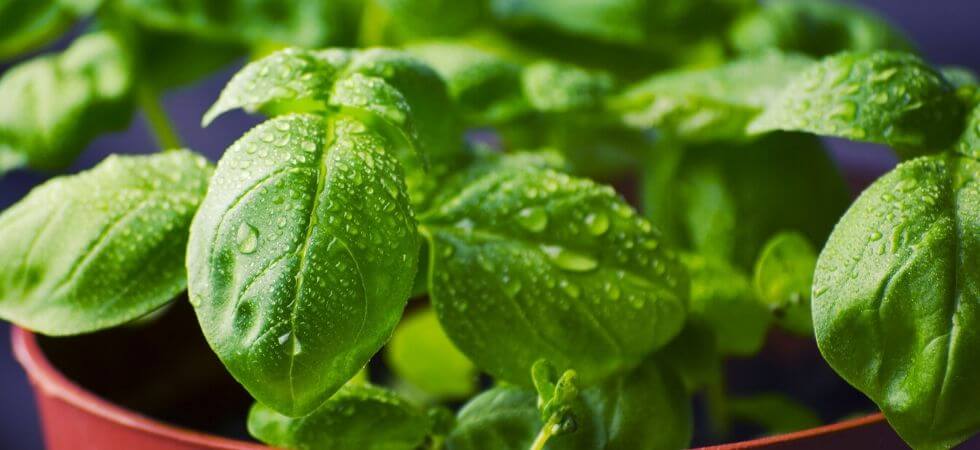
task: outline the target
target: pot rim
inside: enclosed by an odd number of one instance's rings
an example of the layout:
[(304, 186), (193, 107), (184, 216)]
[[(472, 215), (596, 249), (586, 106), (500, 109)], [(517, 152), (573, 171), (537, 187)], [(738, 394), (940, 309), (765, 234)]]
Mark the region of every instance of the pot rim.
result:
[(100, 397), (70, 380), (51, 363), (41, 349), (35, 334), (17, 326), (12, 326), (12, 344), (15, 357), (27, 374), (37, 393), (54, 397), (88, 413), (123, 427), (182, 443), (231, 450), (269, 450), (271, 447), (239, 440), (217, 436), (164, 423), (134, 411), (122, 407)]
[[(89, 413), (125, 427), (179, 442), (231, 450), (269, 450), (271, 447), (239, 440), (217, 436), (164, 423), (134, 411), (116, 405), (94, 394), (69, 379), (50, 363), (40, 347), (35, 333), (14, 325), (11, 332), (14, 355), (27, 374), (37, 393), (55, 397)], [(884, 422), (884, 416), (881, 412), (804, 430), (743, 441), (703, 447), (693, 450), (730, 450), (762, 448), (771, 444), (786, 443)]]

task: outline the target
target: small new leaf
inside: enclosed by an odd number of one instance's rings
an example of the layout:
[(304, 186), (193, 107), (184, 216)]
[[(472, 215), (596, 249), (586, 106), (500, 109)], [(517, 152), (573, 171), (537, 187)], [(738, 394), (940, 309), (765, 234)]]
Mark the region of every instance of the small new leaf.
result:
[(773, 237), (763, 249), (755, 265), (754, 278), (755, 292), (761, 302), (769, 307), (778, 323), (787, 329), (803, 336), (811, 336), (813, 332), (811, 316), (810, 297), (813, 275), (816, 264), (817, 253), (805, 236), (796, 232), (784, 232)]
[(11, 237), (0, 241), (0, 317), (41, 333), (52, 335), (80, 334), (107, 328), (136, 319), (171, 301), (186, 285), (183, 257), (191, 220), (205, 192), (211, 169), (203, 158), (188, 151), (174, 151), (151, 156), (112, 156), (91, 170), (72, 176), (58, 177), (34, 189), (28, 196), (0, 215), (0, 235)]
[(980, 282), (976, 268), (980, 263), (980, 162), (974, 159), (948, 154), (917, 158), (902, 164), (869, 187), (842, 218), (818, 259), (813, 288), (813, 323), (819, 348), (830, 365), (845, 379), (877, 403), (894, 429), (915, 449), (948, 449), (980, 430), (980, 412), (971, 406), (980, 402), (980, 359), (975, 358), (980, 339), (974, 324), (980, 323)]
[(188, 250), (189, 292), (206, 338), (230, 371), (258, 400), (284, 414), (298, 416), (313, 411), (368, 362), (390, 336), (400, 318), (414, 278), (419, 247), (413, 215), (407, 199), (401, 168), (388, 150), (393, 144), (348, 115), (336, 114), (327, 118), (311, 115), (279, 116), (254, 128), (228, 150), (219, 163), (212, 184), (193, 225)]
[(875, 52), (849, 52), (835, 55), (824, 59), (801, 74), (784, 88), (782, 92), (748, 128), (749, 133), (761, 133), (776, 130), (800, 131), (890, 145), (907, 158), (941, 149), (950, 145), (960, 132), (964, 112), (956, 96), (955, 88), (944, 79), (941, 74), (913, 54), (879, 51)]

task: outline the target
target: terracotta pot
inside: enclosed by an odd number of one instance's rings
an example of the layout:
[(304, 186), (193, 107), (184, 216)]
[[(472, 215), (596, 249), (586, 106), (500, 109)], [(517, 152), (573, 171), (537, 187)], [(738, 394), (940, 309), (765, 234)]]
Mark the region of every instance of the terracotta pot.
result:
[[(117, 405), (98, 396), (69, 379), (49, 361), (35, 335), (23, 329), (14, 328), (12, 341), (16, 357), (27, 373), (34, 388), (48, 450), (72, 450), (94, 448), (102, 450), (202, 450), (209, 449), (260, 450), (268, 447), (244, 441), (210, 435), (170, 425)], [(898, 449), (906, 447), (884, 420), (880, 413), (794, 433), (705, 448), (718, 450), (749, 449)], [(977, 448), (980, 442), (975, 439), (968, 448)]]

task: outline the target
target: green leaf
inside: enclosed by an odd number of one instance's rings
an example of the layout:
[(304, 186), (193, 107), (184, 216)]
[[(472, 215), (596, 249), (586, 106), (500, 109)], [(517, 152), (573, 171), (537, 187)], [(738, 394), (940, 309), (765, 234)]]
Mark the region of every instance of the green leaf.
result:
[(674, 213), (669, 217), (654, 218), (659, 222), (673, 224), (667, 230), (678, 230), (671, 240), (704, 255), (727, 261), (747, 272), (751, 270), (760, 251), (768, 238), (782, 230), (791, 229), (801, 231), (811, 242), (822, 244), (849, 203), (850, 195), (843, 179), (818, 139), (812, 136), (782, 133), (770, 135), (753, 142), (741, 144), (715, 144), (688, 148), (674, 176), (660, 181), (668, 186)]
[(766, 52), (759, 55), (739, 59), (722, 66), (708, 69), (680, 70), (656, 75), (629, 88), (612, 101), (613, 108), (628, 126), (639, 128), (656, 128), (686, 140), (740, 139), (746, 135), (745, 126), (771, 102), (792, 79), (814, 64), (812, 60), (804, 56), (774, 52)]
[(242, 43), (254, 46), (287, 46), (320, 47), (349, 38), (352, 31), (349, 24), (355, 23), (354, 11), (347, 1), (303, 0), (260, 0), (256, 1), (200, 0), (119, 0), (114, 3), (114, 8), (144, 26), (158, 30), (192, 35), (200, 39), (231, 43)]
[(0, 23), (5, 24), (0, 31), (0, 59), (11, 58), (32, 50), (49, 42), (65, 31), (81, 15), (91, 12), (97, 4), (88, 5), (91, 1), (43, 0), (6, 0), (0, 6)]
[(659, 359), (679, 375), (688, 393), (693, 393), (717, 381), (722, 374), (721, 369), (721, 360), (718, 349), (719, 345), (712, 324), (701, 318), (693, 316), (688, 319), (680, 334), (676, 337), (665, 347), (657, 353)]
[[(537, 435), (545, 424), (536, 405), (537, 399), (534, 390), (513, 386), (501, 386), (485, 391), (468, 402), (459, 412), (456, 426), (447, 437), (445, 443), (447, 450), (497, 450), (530, 449)], [(600, 415), (594, 414), (583, 401), (576, 401), (570, 411), (575, 418), (565, 427), (574, 427), (565, 433), (551, 436), (544, 448), (548, 450), (592, 450), (605, 448), (605, 426)]]
[(468, 123), (478, 125), (503, 123), (513, 120), (530, 112), (530, 106), (522, 91), (522, 66), (473, 46), (449, 41), (436, 41), (410, 46), (408, 50), (430, 65), (445, 79), (450, 94), (459, 105)]
[(763, 2), (763, 7), (755, 10), (736, 21), (730, 32), (730, 42), (740, 52), (756, 52), (776, 48), (786, 51), (802, 52), (819, 57), (844, 51), (911, 50), (912, 46), (899, 30), (881, 18), (863, 8), (832, 1), (790, 0), (768, 0)]
[[(577, 430), (550, 437), (545, 448), (551, 450), (666, 450), (686, 447), (690, 440), (692, 428), (691, 407), (680, 380), (676, 375), (652, 359), (626, 375), (617, 376), (589, 389), (584, 390), (570, 408)], [(457, 427), (447, 436), (446, 445), (447, 450), (506, 450), (530, 448), (535, 437), (544, 424), (537, 409), (535, 392), (529, 389), (512, 386), (502, 386), (486, 391), (473, 399), (460, 410), (457, 420)]]
[(406, 53), (387, 49), (352, 50), (332, 49), (317, 51), (286, 49), (247, 65), (228, 84), (217, 101), (204, 116), (203, 123), (207, 124), (222, 113), (237, 108), (253, 111), (260, 110), (271, 115), (293, 112), (339, 110), (358, 116), (362, 122), (397, 143), (388, 150), (395, 153), (405, 168), (410, 196), (416, 205), (424, 202), (430, 181), (424, 176), (422, 154), (435, 166), (453, 166), (461, 156), (462, 134), (444, 83), (435, 71)]
[(740, 5), (749, 2), (722, 0), (667, 0), (657, 1), (617, 0), (490, 0), (491, 11), (496, 19), (509, 26), (521, 30), (535, 29), (539, 27), (550, 28), (562, 34), (587, 38), (601, 42), (639, 47), (668, 47), (672, 45), (683, 45), (715, 30), (722, 24), (727, 22)]
[(140, 83), (144, 85), (148, 84), (157, 92), (192, 83), (212, 74), (247, 55), (247, 50), (244, 46), (234, 43), (204, 40), (189, 35), (134, 26), (129, 37), (132, 41), (127, 43), (133, 47), (131, 52), (136, 60)]
[(393, 41), (400, 42), (435, 36), (451, 36), (460, 34), (480, 25), (486, 14), (486, 2), (479, 0), (374, 0), (379, 9), (379, 13), (383, 12), (383, 17), (370, 17), (376, 21), (384, 21), (390, 29), (389, 33), (393, 35)]
[(64, 53), (39, 57), (20, 64), (7, 71), (0, 80), (0, 98), (5, 99), (0, 105), (0, 155), (8, 154), (21, 155), (0, 157), (5, 160), (20, 159), (30, 167), (48, 170), (60, 169), (70, 164), (93, 138), (106, 131), (121, 129), (127, 125), (131, 116), (132, 67), (122, 46), (112, 34), (96, 33), (79, 38)]
[(692, 438), (693, 424), (691, 402), (678, 375), (656, 359), (650, 359), (627, 375), (613, 378), (597, 387), (583, 391), (584, 401), (604, 425), (605, 433), (604, 445), (598, 448), (609, 450), (670, 450), (688, 447)]
[(980, 413), (973, 406), (980, 402), (980, 360), (975, 356), (980, 343), (975, 324), (980, 323), (980, 288), (976, 268), (980, 263), (980, 161), (948, 154), (918, 158), (901, 164), (869, 187), (844, 215), (818, 259), (814, 280), (813, 319), (818, 346), (827, 361), (843, 378), (870, 397), (884, 412), (891, 426), (916, 449), (950, 448), (980, 430)]
[(368, 362), (390, 336), (400, 318), (415, 276), (419, 242), (400, 167), (388, 150), (392, 143), (351, 117), (339, 112), (326, 118), (305, 114), (276, 117), (258, 126), (229, 148), (222, 158), (192, 228), (188, 252), (189, 291), (206, 338), (233, 375), (258, 400), (286, 415), (302, 415), (313, 411)]
[(352, 51), (337, 49), (310, 51), (290, 48), (277, 52), (246, 65), (229, 81), (216, 102), (204, 115), (202, 125), (206, 126), (223, 113), (240, 107), (249, 112), (262, 111), (269, 115), (284, 113), (324, 110), (333, 84), (341, 72), (349, 63)]
[(546, 169), (507, 166), (472, 179), (471, 183), (421, 217), (422, 229), (430, 244), (430, 297), (446, 333), (477, 366), (498, 378), (529, 386), (531, 364), (544, 358), (562, 370), (574, 368), (586, 384), (639, 363), (648, 353), (665, 344), (682, 328), (687, 294), (687, 276), (671, 251), (665, 250), (656, 231), (609, 188)]
[[(458, 413), (456, 426), (447, 437), (445, 444), (447, 450), (505, 450), (530, 448), (535, 436), (543, 424), (536, 406), (536, 395), (533, 390), (512, 386), (501, 386), (486, 391), (470, 400)], [(548, 450), (556, 450), (552, 444)]]
[(322, 406), (307, 416), (296, 418), (285, 416), (260, 403), (253, 404), (248, 417), (248, 430), (253, 436), (269, 445), (298, 450), (333, 449), (382, 450), (416, 450), (425, 442), (430, 428), (429, 420), (423, 412), (392, 392), (382, 388), (362, 383), (351, 383), (342, 388)]
[(565, 113), (575, 111), (592, 111), (601, 109), (605, 96), (612, 89), (612, 79), (607, 74), (593, 73), (570, 65), (546, 61), (540, 61), (529, 65), (522, 71), (522, 83), (524, 95), (535, 110), (548, 113)]
[(966, 86), (976, 86), (980, 81), (977, 77), (977, 75), (968, 68), (956, 66), (945, 66), (940, 68), (940, 71), (945, 79), (952, 85), (957, 88), (960, 88)]
[(793, 432), (820, 426), (822, 422), (813, 410), (791, 398), (781, 394), (757, 394), (759, 395), (729, 398), (726, 406), (729, 413), (735, 421), (746, 422), (758, 425), (764, 428), (767, 434), (773, 435)]
[(754, 281), (755, 292), (761, 302), (768, 306), (779, 324), (791, 331), (804, 336), (811, 336), (813, 332), (810, 303), (813, 275), (816, 263), (817, 253), (805, 236), (796, 232), (783, 232), (770, 239), (761, 252), (755, 266)]
[(963, 112), (953, 87), (938, 72), (912, 54), (880, 51), (876, 52), (848, 52), (826, 58), (803, 73), (785, 87), (783, 91), (747, 129), (751, 134), (777, 130), (800, 131), (890, 145), (907, 158), (946, 147), (956, 138), (962, 123)]
[(748, 277), (723, 261), (692, 254), (688, 254), (681, 257), (691, 274), (691, 292), (690, 315), (708, 323), (716, 336), (718, 351), (723, 354), (744, 356), (756, 354), (764, 343), (771, 319), (769, 311), (755, 296)]
[(477, 373), (474, 366), (452, 343), (442, 330), (434, 312), (429, 308), (406, 317), (395, 331), (387, 347), (386, 362), (396, 375), (427, 395), (439, 399), (450, 399), (466, 397), (474, 393), (477, 387)]
[(980, 101), (978, 101), (968, 116), (965, 125), (964, 131), (957, 142), (954, 146), (954, 151), (962, 155), (978, 160), (980, 160)]
[(0, 241), (0, 318), (48, 335), (80, 334), (107, 328), (139, 318), (172, 300), (186, 285), (183, 256), (191, 219), (206, 189), (210, 168), (203, 158), (188, 151), (174, 151), (150, 156), (111, 156), (93, 169), (74, 176), (57, 177), (36, 188), (22, 200), (0, 215), (0, 235), (10, 237)]

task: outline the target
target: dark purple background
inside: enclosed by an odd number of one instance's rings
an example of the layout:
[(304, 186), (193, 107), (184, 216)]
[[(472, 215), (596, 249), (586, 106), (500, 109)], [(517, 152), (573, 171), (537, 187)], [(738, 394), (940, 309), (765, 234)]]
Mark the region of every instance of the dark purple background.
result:
[[(904, 29), (933, 63), (962, 65), (980, 72), (980, 0), (864, 0), (859, 2), (877, 10)], [(234, 70), (230, 69), (193, 87), (171, 92), (165, 98), (165, 108), (172, 112), (178, 130), (186, 145), (216, 160), (220, 152), (257, 121), (240, 113), (234, 113), (220, 119), (205, 131), (199, 127), (200, 118)], [(9, 328), (5, 323), (0, 323), (0, 449), (32, 450), (42, 448), (32, 395), (25, 377), (9, 351)], [(90, 167), (111, 153), (144, 153), (152, 151), (155, 146), (141, 118), (137, 118), (128, 130), (97, 139), (82, 156), (71, 172)], [(844, 166), (861, 165), (882, 172), (895, 163), (888, 152), (874, 146), (833, 142), (835, 154)], [(48, 175), (17, 171), (0, 179), (0, 211), (21, 198), (34, 186), (45, 180)]]

